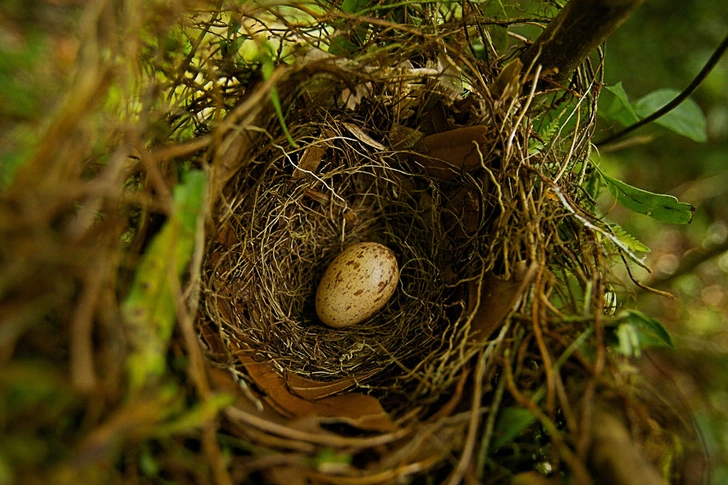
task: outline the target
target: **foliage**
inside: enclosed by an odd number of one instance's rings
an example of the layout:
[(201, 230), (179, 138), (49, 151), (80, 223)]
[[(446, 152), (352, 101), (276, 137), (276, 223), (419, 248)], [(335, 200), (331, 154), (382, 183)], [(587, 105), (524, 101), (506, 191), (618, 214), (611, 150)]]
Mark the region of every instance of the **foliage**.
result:
[(679, 224), (686, 224), (691, 222), (695, 208), (689, 204), (679, 202), (675, 197), (662, 194), (656, 194), (633, 186), (609, 176), (603, 172), (599, 172), (601, 176), (613, 197), (620, 203), (634, 212), (652, 217), (663, 222)]
[(131, 289), (121, 308), (128, 330), (129, 343), (132, 349), (127, 361), (132, 394), (146, 387), (156, 385), (166, 369), (166, 352), (177, 317), (177, 308), (182, 285), (179, 278), (188, 266), (197, 238), (199, 214), (204, 201), (206, 178), (201, 171), (190, 171), (185, 173), (182, 183), (174, 188), (172, 213), (169, 219), (150, 244), (136, 270)]
[[(706, 119), (704, 113), (696, 102), (691, 99), (687, 99), (676, 108), (654, 122), (697, 142), (707, 142)], [(634, 103), (634, 111), (640, 118), (645, 118), (664, 106), (678, 95), (679, 91), (672, 89), (662, 89), (651, 92)]]
[[(725, 221), (727, 216), (725, 155), (728, 151), (728, 135), (724, 115), (728, 94), (725, 89), (728, 61), (725, 57), (691, 96), (705, 114), (707, 141), (701, 144), (654, 126), (641, 127), (621, 150), (602, 154), (602, 166), (612, 175), (631, 184), (673, 194), (697, 207), (692, 224), (682, 226), (664, 226), (653, 219), (634, 215), (617, 207), (609, 216), (653, 249), (646, 263), (653, 269), (651, 274), (639, 269), (634, 274), (644, 284), (674, 294), (678, 300), (668, 300), (643, 290), (623, 297), (635, 300), (633, 306), (662, 322), (673, 337), (677, 351), (655, 347), (647, 352), (656, 369), (643, 358), (639, 362), (653, 372), (655, 387), (675, 396), (691, 410), (686, 412), (699, 426), (711, 464), (712, 483), (723, 483), (728, 477), (728, 449), (724, 440), (714, 439), (727, 433), (725, 407), (718, 404), (728, 383), (724, 362), (725, 349), (724, 328), (728, 309), (725, 289), (728, 285), (728, 267), (725, 263)], [(687, 87), (728, 32), (728, 19), (720, 13), (721, 2), (707, 1), (680, 6), (668, 0), (656, 0), (645, 3), (627, 23), (610, 39), (606, 53), (606, 82), (613, 87), (620, 81), (633, 100), (644, 97), (657, 88), (671, 89), (675, 92)], [(699, 457), (691, 460), (696, 469), (706, 469)], [(707, 26), (696, 35), (695, 25)], [(606, 105), (612, 101), (611, 97), (603, 96)]]
[(664, 346), (674, 349), (674, 343), (669, 333), (659, 321), (637, 310), (622, 310), (608, 325), (615, 349), (627, 357), (639, 357), (645, 347)]
[[(681, 93), (675, 89), (659, 89), (648, 94), (634, 102), (630, 102), (621, 82), (605, 88), (614, 95), (612, 101), (604, 110), (600, 111), (600, 115), (609, 120), (618, 122), (624, 126), (629, 126), (637, 122), (641, 119), (646, 118), (666, 105)], [(706, 119), (704, 113), (695, 101), (689, 98), (665, 115), (654, 122), (678, 134), (689, 138), (697, 142), (707, 142)]]

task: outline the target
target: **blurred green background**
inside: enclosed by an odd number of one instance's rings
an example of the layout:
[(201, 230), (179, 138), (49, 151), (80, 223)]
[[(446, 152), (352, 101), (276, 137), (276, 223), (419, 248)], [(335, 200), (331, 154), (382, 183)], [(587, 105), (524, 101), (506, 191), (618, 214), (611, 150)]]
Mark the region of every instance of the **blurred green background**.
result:
[[(673, 226), (614, 207), (609, 216), (652, 249), (645, 259), (654, 272), (636, 271), (644, 283), (672, 293), (679, 298), (673, 301), (642, 291), (627, 282), (622, 300), (625, 306), (637, 308), (663, 321), (676, 342), (676, 350), (652, 350), (644, 360), (643, 369), (656, 388), (675, 395), (692, 409), (713, 469), (712, 483), (728, 483), (728, 83), (728, 55), (718, 65), (693, 95), (707, 117), (708, 142), (697, 143), (656, 126), (646, 126), (632, 136), (651, 136), (652, 142), (602, 155), (602, 162), (611, 174), (643, 189), (670, 194), (697, 207), (693, 222), (686, 226)], [(686, 88), (728, 33), (728, 5), (722, 0), (702, 0), (687, 2), (664, 0), (647, 0), (608, 42), (606, 50), (606, 82), (621, 82), (632, 101), (656, 89), (669, 88), (680, 90)]]

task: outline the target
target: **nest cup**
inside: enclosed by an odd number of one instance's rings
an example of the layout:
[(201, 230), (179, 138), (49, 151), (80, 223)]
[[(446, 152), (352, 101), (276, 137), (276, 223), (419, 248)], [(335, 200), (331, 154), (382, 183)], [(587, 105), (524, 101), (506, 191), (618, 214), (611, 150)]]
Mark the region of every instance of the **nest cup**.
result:
[[(443, 205), (449, 195), (441, 187), (441, 181), (427, 174), (417, 163), (386, 146), (386, 133), (368, 131), (356, 119), (328, 114), (328, 121), (308, 124), (291, 132), (301, 149), (289, 149), (274, 143), (256, 155), (228, 187), (227, 213), (209, 256), (206, 310), (223, 335), (255, 352), (257, 359), (271, 362), (281, 374), (293, 373), (323, 381), (348, 377), (382, 397), (390, 393), (433, 393), (432, 376), (426, 364), (436, 359), (437, 352), (447, 352), (451, 326), (463, 307), (462, 282), (477, 275), (480, 265), (471, 263), (479, 241), (475, 234), (466, 237), (461, 223)], [(400, 266), (400, 281), (394, 295), (384, 308), (360, 324), (344, 329), (332, 329), (319, 322), (314, 309), (315, 290), (328, 264), (348, 245), (366, 241), (382, 243), (393, 251)], [(479, 182), (466, 174), (456, 182), (479, 191)], [(467, 268), (456, 275), (457, 268)]]

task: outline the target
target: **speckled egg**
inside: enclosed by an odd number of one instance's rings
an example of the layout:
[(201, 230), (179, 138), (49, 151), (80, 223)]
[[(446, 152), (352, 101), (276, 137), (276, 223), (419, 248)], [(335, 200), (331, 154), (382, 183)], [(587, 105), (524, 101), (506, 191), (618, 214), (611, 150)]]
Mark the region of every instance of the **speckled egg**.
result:
[(383, 307), (393, 295), (399, 281), (399, 270), (397, 261), (392, 251), (384, 245), (371, 242), (364, 242), (349, 246), (329, 264), (319, 284), (316, 294), (315, 306), (317, 314), (322, 322), (334, 328), (348, 327), (364, 321)]

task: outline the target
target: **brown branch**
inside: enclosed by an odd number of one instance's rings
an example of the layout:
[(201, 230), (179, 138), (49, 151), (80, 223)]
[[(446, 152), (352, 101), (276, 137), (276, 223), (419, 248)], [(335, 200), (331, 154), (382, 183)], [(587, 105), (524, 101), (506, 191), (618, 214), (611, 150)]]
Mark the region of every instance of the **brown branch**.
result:
[(526, 67), (536, 63), (542, 65), (544, 70), (554, 82), (564, 83), (593, 50), (607, 39), (631, 14), (644, 0), (570, 0), (533, 44), (519, 57)]

